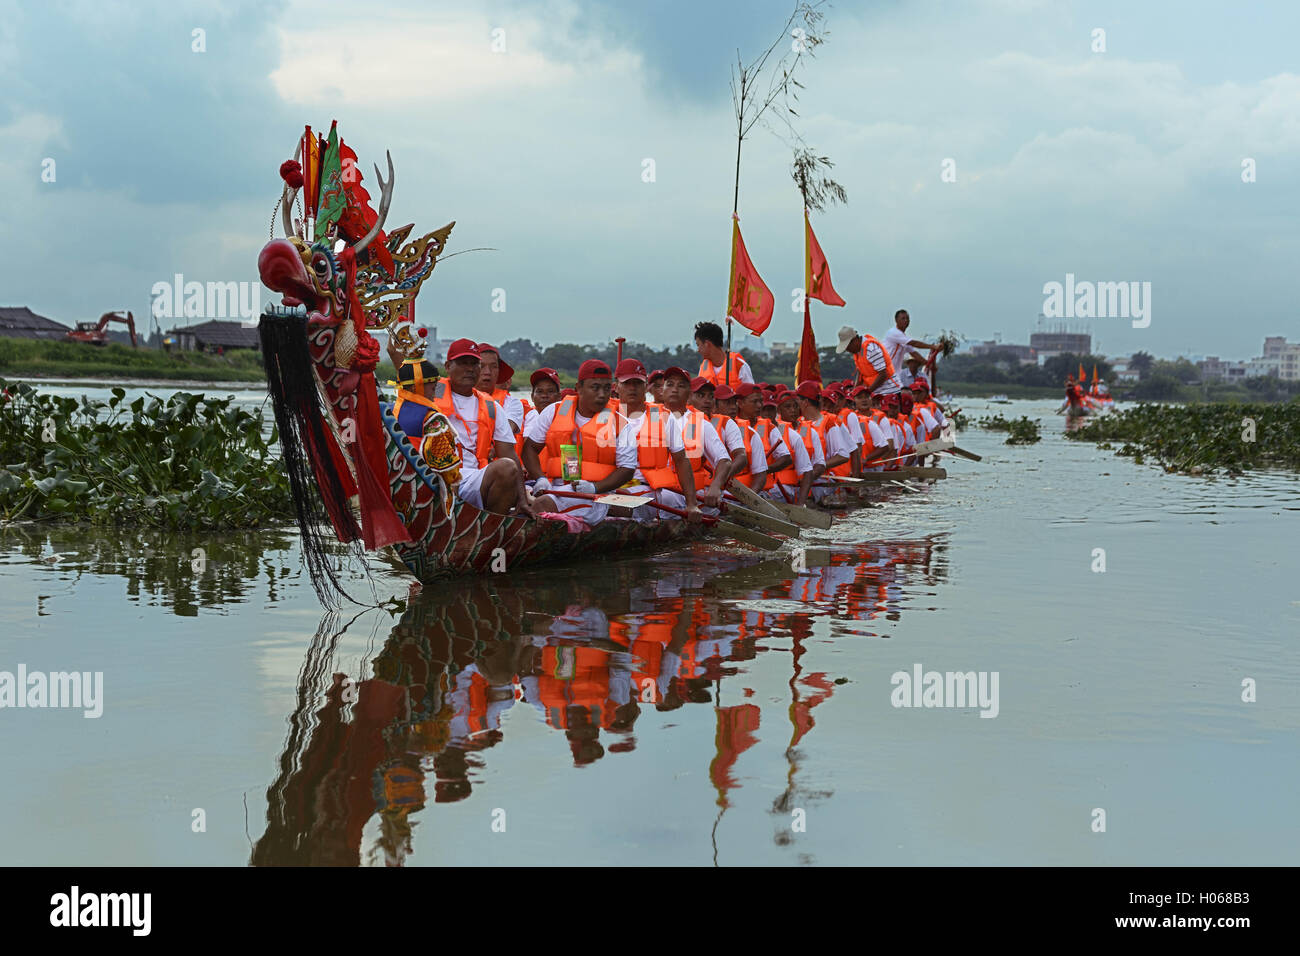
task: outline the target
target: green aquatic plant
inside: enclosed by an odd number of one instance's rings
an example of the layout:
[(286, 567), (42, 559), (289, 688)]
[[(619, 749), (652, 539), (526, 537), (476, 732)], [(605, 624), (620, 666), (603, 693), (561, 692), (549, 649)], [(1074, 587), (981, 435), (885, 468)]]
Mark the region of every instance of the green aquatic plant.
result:
[(1167, 471), (1195, 475), (1217, 473), (1238, 474), (1251, 469), (1277, 467), (1300, 470), (1300, 399), (1284, 403), (1218, 403), (1185, 405), (1145, 404), (1096, 418), (1066, 436), (1072, 440), (1098, 442), (1116, 449), (1116, 453), (1142, 463), (1149, 458)]
[(1015, 445), (1037, 443), (1041, 438), (1041, 429), (1040, 420), (1023, 416), (1017, 419), (1007, 419), (999, 413), (991, 416), (983, 416), (976, 420), (976, 426), (987, 430), (1004, 431), (1009, 433), (1006, 444)]
[(108, 402), (49, 395), (23, 383), (9, 384), (0, 378), (0, 519), (77, 521), (186, 529), (245, 528), (290, 519), (293, 515), (287, 480), (274, 447), (278, 440), (273, 428), (267, 433), (261, 412), (235, 406), (233, 397), (218, 398), (180, 391), (164, 401), (150, 393), (126, 403), (124, 389), (114, 388)]

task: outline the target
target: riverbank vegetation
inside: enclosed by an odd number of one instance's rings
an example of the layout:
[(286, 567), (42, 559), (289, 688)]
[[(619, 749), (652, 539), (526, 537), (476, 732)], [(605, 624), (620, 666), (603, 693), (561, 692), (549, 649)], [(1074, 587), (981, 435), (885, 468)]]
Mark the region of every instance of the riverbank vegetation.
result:
[(0, 337), (0, 374), (11, 379), (26, 377), (144, 380), (151, 379), (207, 382), (264, 381), (260, 355), (251, 349), (232, 350), (221, 356), (178, 350), (167, 352), (158, 349), (138, 348), (112, 343), (100, 346), (77, 342), (60, 342)]
[(975, 420), (975, 425), (986, 430), (1003, 431), (1009, 433), (1005, 443), (1011, 445), (1032, 444), (1041, 440), (1041, 425), (1038, 419), (1030, 419), (1025, 416), (1015, 419), (1007, 419), (999, 413), (991, 416), (983, 416)]
[(1143, 404), (1131, 409), (1096, 417), (1066, 436), (1074, 441), (1097, 441), (1102, 449), (1112, 449), (1142, 465), (1148, 458), (1168, 471), (1195, 475), (1216, 473), (1239, 474), (1251, 469), (1274, 467), (1300, 470), (1300, 399), (1284, 403), (1223, 403), (1183, 405)]
[(0, 518), (122, 524), (181, 529), (234, 529), (292, 520), (293, 509), (273, 427), (268, 433), (261, 413), (234, 405), (234, 399), (179, 392), (164, 401), (148, 394), (126, 403), (124, 389), (116, 388), (107, 402), (42, 394), (28, 384), (0, 381), (0, 471)]

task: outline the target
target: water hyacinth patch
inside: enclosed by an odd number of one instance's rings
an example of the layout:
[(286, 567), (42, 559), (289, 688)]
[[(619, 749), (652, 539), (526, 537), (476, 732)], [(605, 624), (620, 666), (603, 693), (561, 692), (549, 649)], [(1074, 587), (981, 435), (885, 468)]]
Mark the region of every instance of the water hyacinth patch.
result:
[(23, 383), (9, 384), (0, 378), (0, 517), (9, 520), (53, 520), (195, 529), (245, 528), (292, 519), (292, 510), (287, 481), (274, 448), (278, 436), (264, 433), (263, 415), (234, 405), (234, 399), (179, 392), (164, 400), (148, 394), (126, 404), (124, 389), (114, 388), (108, 402), (43, 394)]
[(989, 430), (1006, 431), (1010, 434), (1005, 443), (1011, 445), (1032, 444), (1041, 440), (1040, 427), (1040, 420), (1023, 416), (1017, 419), (1007, 419), (999, 413), (991, 416), (983, 416), (975, 421), (975, 426)]
[(1131, 457), (1141, 465), (1148, 456), (1167, 471), (1196, 475), (1219, 472), (1238, 474), (1251, 469), (1274, 467), (1300, 470), (1300, 399), (1283, 404), (1249, 403), (1216, 403), (1185, 405), (1144, 404), (1094, 419), (1066, 436), (1072, 440), (1100, 442), (1102, 448), (1116, 448), (1117, 454)]

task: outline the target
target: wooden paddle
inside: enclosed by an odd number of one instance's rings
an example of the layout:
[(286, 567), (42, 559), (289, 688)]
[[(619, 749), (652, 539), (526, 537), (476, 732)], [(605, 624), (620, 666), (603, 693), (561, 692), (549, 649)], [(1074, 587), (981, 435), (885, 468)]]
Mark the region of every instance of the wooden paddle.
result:
[[(612, 494), (600, 495), (582, 492), (552, 490), (543, 491), (543, 495), (572, 498), (632, 508), (647, 505), (672, 514), (685, 520), (688, 515), (685, 511), (661, 504), (649, 496), (635, 496)], [(762, 533), (710, 515), (701, 515), (702, 522), (734, 539), (768, 550), (778, 550), (784, 545), (781, 540)], [(635, 499), (635, 504), (627, 504), (625, 499)]]
[(763, 528), (772, 532), (794, 538), (798, 538), (800, 533), (799, 526), (782, 518), (775, 518), (767, 514), (758, 512), (734, 503), (728, 503), (726, 513), (742, 523)]
[(793, 504), (775, 503), (763, 497), (748, 487), (738, 482), (733, 482), (728, 492), (753, 510), (765, 512), (773, 517), (792, 522), (798, 525), (826, 530), (831, 527), (831, 518), (828, 514)]

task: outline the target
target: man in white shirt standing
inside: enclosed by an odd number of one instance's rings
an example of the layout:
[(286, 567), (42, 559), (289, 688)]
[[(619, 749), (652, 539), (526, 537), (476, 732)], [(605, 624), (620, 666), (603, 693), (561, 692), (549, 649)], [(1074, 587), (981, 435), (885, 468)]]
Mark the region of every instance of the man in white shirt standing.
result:
[[(890, 329), (883, 338), (884, 347), (888, 351), (893, 367), (897, 370), (901, 369), (903, 360), (911, 349), (923, 349), (936, 350), (940, 347), (914, 339), (907, 335), (907, 329), (910, 323), (910, 316), (906, 310), (900, 309), (895, 314), (895, 327)], [(905, 381), (904, 385), (911, 384)]]

